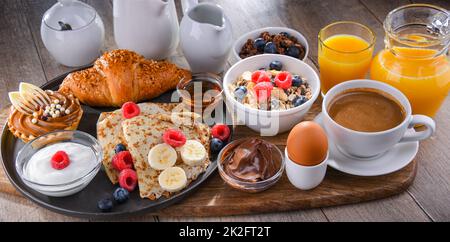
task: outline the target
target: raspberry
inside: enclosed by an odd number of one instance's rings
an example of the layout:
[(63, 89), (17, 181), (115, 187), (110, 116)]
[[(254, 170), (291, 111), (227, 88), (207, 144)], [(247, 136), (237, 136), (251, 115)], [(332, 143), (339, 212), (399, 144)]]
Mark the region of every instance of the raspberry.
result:
[(130, 119), (139, 115), (140, 113), (140, 109), (138, 105), (133, 102), (128, 102), (124, 104), (123, 103), (122, 109), (122, 113), (124, 118), (126, 119)]
[(292, 82), (293, 78), (291, 74), (288, 72), (280, 72), (280, 73), (276, 75), (275, 79), (275, 83), (277, 87), (284, 89), (288, 89), (292, 86)]
[(113, 168), (120, 172), (121, 171), (125, 169), (131, 169), (133, 166), (133, 159), (131, 153), (128, 151), (124, 151), (117, 153), (112, 159), (112, 164)]
[(175, 148), (183, 146), (186, 142), (186, 138), (184, 134), (179, 130), (173, 129), (168, 129), (163, 135), (163, 141), (167, 144)]
[(256, 83), (265, 82), (271, 82), (271, 79), (267, 72), (263, 70), (258, 70), (260, 71), (255, 71), (252, 75), (252, 82)]
[(272, 90), (273, 90), (273, 85), (269, 82), (261, 82), (257, 84), (256, 84), (254, 88), (254, 90), (258, 99), (259, 102), (266, 102), (270, 99)]
[(130, 169), (125, 169), (121, 171), (119, 175), (119, 186), (123, 188), (130, 192), (134, 191), (137, 185), (137, 174), (134, 170)]
[(51, 160), (51, 164), (53, 168), (57, 170), (61, 170), (65, 168), (70, 165), (70, 160), (68, 155), (66, 152), (62, 151), (58, 151), (52, 156)]
[(211, 130), (211, 131), (213, 138), (217, 138), (224, 142), (228, 141), (231, 132), (228, 126), (224, 124), (216, 124)]

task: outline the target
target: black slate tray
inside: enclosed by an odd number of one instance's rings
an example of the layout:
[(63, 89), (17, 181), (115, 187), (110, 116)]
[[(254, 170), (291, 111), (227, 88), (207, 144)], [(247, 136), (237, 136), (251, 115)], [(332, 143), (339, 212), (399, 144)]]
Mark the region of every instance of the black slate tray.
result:
[[(26, 197), (39, 205), (55, 212), (70, 216), (95, 219), (120, 218), (151, 213), (181, 201), (187, 196), (191, 194), (214, 173), (217, 167), (217, 163), (214, 156), (211, 164), (207, 169), (205, 173), (202, 174), (186, 188), (172, 197), (168, 198), (163, 197), (155, 201), (140, 198), (138, 189), (130, 194), (130, 198), (128, 202), (124, 204), (115, 206), (112, 212), (108, 213), (101, 213), (97, 207), (97, 201), (108, 196), (112, 198), (112, 193), (118, 185), (112, 185), (103, 169), (103, 168), (86, 188), (80, 192), (71, 196), (62, 198), (51, 197), (38, 193), (24, 184), (15, 169), (15, 159), (20, 149), (24, 146), (23, 142), (13, 136), (5, 124), (1, 137), (0, 150), (4, 169), (7, 176), (15, 188)], [(96, 109), (82, 104), (84, 112), (78, 130), (86, 132), (96, 137), (96, 124), (101, 112), (113, 111), (115, 109)], [(45, 90), (57, 90), (64, 79), (70, 73), (66, 73), (41, 86)], [(170, 91), (150, 101), (164, 103), (169, 102), (173, 91)]]

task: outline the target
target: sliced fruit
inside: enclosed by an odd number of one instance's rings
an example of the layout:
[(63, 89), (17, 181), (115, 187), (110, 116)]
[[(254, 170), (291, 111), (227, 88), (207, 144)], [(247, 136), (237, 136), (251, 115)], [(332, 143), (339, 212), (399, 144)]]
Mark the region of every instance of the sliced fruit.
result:
[(122, 113), (124, 118), (126, 119), (130, 119), (139, 115), (140, 113), (140, 109), (138, 105), (136, 103), (132, 102), (128, 102), (124, 104), (123, 103), (122, 109)]
[(177, 192), (181, 190), (186, 187), (187, 183), (187, 179), (185, 171), (182, 168), (178, 167), (172, 167), (165, 170), (159, 175), (158, 180), (159, 184), (163, 190), (170, 192)]
[(69, 157), (67, 153), (63, 151), (58, 151), (52, 156), (51, 160), (51, 164), (53, 168), (57, 170), (61, 170), (69, 166), (70, 165), (70, 161)]
[(128, 151), (124, 151), (117, 153), (112, 159), (112, 164), (113, 168), (119, 172), (120, 172), (125, 169), (129, 169), (133, 168), (133, 158), (130, 152)]
[(175, 149), (169, 145), (164, 143), (165, 144), (159, 144), (152, 148), (149, 152), (148, 157), (148, 161), (151, 167), (156, 170), (163, 170), (171, 167), (174, 166), (177, 160), (177, 153)]
[(137, 173), (134, 170), (130, 169), (125, 169), (121, 171), (119, 175), (119, 186), (123, 188), (130, 192), (134, 191), (137, 185), (137, 181), (138, 181), (137, 177)]
[(165, 143), (175, 148), (183, 146), (186, 142), (186, 138), (184, 134), (179, 130), (173, 129), (168, 129), (163, 135), (163, 139)]
[(30, 115), (34, 112), (33, 109), (24, 104), (24, 102), (19, 92), (9, 92), (8, 95), (11, 103), (14, 107), (16, 109), (20, 112), (26, 114), (30, 114)]
[(31, 104), (35, 107), (39, 106), (43, 107), (51, 104), (51, 100), (47, 93), (40, 88), (34, 85), (29, 83), (21, 82), (19, 86), (19, 92), (21, 96), (25, 102), (29, 102)]
[(180, 148), (181, 157), (184, 163), (190, 166), (194, 166), (199, 164), (203, 162), (207, 157), (207, 152), (203, 144), (198, 141), (194, 140), (188, 140), (185, 145)]
[(212, 136), (215, 138), (217, 138), (223, 141), (228, 141), (231, 132), (228, 126), (224, 124), (216, 124), (211, 130)]

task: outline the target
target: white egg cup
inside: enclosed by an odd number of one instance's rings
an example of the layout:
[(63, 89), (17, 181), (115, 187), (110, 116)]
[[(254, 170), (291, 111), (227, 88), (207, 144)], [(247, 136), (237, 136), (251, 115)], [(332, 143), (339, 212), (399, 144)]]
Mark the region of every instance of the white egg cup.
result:
[(310, 190), (315, 188), (321, 184), (326, 174), (329, 154), (328, 151), (326, 158), (319, 164), (315, 166), (303, 166), (296, 163), (289, 158), (288, 153), (286, 147), (285, 151), (286, 169), (286, 173), (291, 184), (297, 188), (303, 190)]

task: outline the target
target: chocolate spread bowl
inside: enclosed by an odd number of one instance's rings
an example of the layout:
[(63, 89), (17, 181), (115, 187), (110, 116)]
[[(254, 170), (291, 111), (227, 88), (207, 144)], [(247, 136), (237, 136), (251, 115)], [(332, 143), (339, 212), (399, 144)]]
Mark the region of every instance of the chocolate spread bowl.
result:
[(285, 167), (285, 160), (283, 155), (278, 147), (264, 140), (252, 138), (246, 138), (244, 139), (236, 140), (230, 143), (222, 149), (218, 156), (218, 168), (221, 178), (230, 186), (238, 190), (251, 193), (256, 193), (266, 190), (278, 182), (282, 175)]

